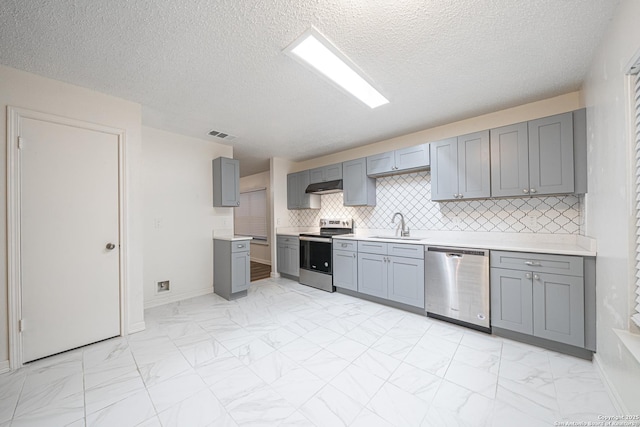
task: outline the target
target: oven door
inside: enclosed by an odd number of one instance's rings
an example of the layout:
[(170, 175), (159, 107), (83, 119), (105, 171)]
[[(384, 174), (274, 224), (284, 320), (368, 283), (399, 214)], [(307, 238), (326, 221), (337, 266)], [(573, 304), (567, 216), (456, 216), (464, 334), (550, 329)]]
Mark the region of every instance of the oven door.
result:
[(330, 238), (312, 237), (300, 236), (300, 268), (306, 270), (318, 272), (326, 274), (332, 274), (332, 244)]

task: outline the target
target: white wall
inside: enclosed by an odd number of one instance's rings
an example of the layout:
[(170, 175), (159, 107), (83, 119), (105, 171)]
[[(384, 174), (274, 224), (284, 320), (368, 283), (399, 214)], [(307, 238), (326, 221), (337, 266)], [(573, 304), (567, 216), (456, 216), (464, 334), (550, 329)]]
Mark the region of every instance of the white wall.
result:
[[(72, 85), (6, 67), (0, 66), (0, 106), (3, 118), (0, 122), (0, 133), (5, 140), (6, 132), (6, 109), (8, 105), (47, 113), (104, 125), (125, 130), (126, 169), (125, 178), (128, 191), (125, 195), (128, 207), (124, 225), (129, 244), (127, 250), (128, 270), (125, 272), (129, 286), (127, 295), (128, 321), (127, 327), (129, 332), (144, 329), (143, 306), (142, 273), (143, 258), (142, 253), (141, 212), (141, 194), (140, 179), (137, 166), (140, 161), (140, 146), (141, 108), (138, 104)], [(6, 232), (5, 227), (0, 227), (0, 240), (4, 242), (0, 247), (0, 305), (6, 315), (0, 316), (0, 364), (8, 359), (7, 290), (7, 273)], [(4, 195), (0, 207), (0, 223), (6, 224), (6, 149), (0, 151), (0, 187)]]
[(266, 188), (267, 204), (267, 216), (266, 220), (267, 224), (267, 244), (252, 242), (250, 250), (252, 260), (266, 264), (271, 264), (271, 246), (272, 242), (271, 237), (271, 196), (270, 171), (266, 171), (264, 172), (240, 178), (240, 192), (261, 188)]
[[(232, 148), (218, 143), (179, 135), (147, 127), (142, 127), (142, 159), (144, 242), (144, 298), (145, 308), (213, 292), (213, 243), (212, 238), (214, 234), (233, 234), (233, 208), (214, 208), (212, 196), (212, 160), (218, 156), (232, 157)], [(157, 294), (157, 281), (170, 280), (171, 290), (165, 293)]]
[(640, 414), (640, 398), (637, 393), (640, 382), (640, 365), (622, 344), (612, 329), (628, 329), (630, 310), (634, 304), (632, 296), (634, 270), (633, 237), (635, 220), (633, 209), (631, 166), (633, 159), (627, 91), (625, 87), (626, 74), (631, 60), (640, 49), (640, 26), (637, 21), (640, 16), (640, 3), (636, 0), (622, 1), (593, 62), (583, 88), (584, 100), (587, 110), (589, 153), (589, 192), (586, 198), (586, 219), (587, 234), (596, 238), (598, 247), (597, 268), (597, 360), (628, 414)]

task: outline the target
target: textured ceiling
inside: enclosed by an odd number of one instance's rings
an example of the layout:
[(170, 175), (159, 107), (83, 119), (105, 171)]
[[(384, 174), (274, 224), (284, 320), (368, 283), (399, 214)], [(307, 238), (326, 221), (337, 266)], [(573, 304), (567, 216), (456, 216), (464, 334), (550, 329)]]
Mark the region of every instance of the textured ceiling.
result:
[[(238, 136), (233, 142), (235, 157), (241, 160), (242, 176), (267, 170), (269, 156), (302, 160), (362, 145), (449, 122), (577, 90), (617, 4), (617, 0), (323, 0), (292, 1), (200, 0), (2, 0), (0, 7), (0, 64), (86, 87), (141, 103), (145, 125), (206, 139), (208, 130), (215, 129)], [(311, 25), (317, 28), (364, 71), (391, 103), (373, 110), (339, 90), (281, 52)]]

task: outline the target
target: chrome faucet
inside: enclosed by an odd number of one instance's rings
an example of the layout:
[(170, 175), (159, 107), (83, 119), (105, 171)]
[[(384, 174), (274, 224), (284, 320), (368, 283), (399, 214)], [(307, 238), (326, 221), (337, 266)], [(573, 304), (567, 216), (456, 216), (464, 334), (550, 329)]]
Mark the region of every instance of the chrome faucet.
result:
[(406, 229), (405, 227), (405, 223), (404, 216), (399, 212), (395, 212), (392, 218), (392, 224), (395, 224), (395, 217), (399, 215), (401, 221), (399, 225), (398, 229), (400, 229), (400, 233), (401, 237), (408, 237), (409, 235), (409, 231), (408, 226)]

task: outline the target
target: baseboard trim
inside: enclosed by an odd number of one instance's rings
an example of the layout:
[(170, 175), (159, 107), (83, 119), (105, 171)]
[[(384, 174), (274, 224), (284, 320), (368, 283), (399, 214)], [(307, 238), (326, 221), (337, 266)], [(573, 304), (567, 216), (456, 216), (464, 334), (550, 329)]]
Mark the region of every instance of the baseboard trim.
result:
[(271, 272), (270, 276), (273, 278), (277, 278), (281, 277), (280, 273), (274, 272), (276, 273), (272, 272)]
[(155, 298), (149, 301), (145, 301), (144, 305), (144, 309), (147, 309), (160, 306), (179, 301), (213, 293), (213, 286), (193, 291), (176, 294), (165, 296), (161, 298)]
[(146, 325), (144, 321), (142, 321), (129, 325), (128, 332), (128, 334), (132, 334), (135, 333), (140, 332), (146, 329)]
[(2, 374), (10, 371), (10, 364), (9, 360), (5, 360), (5, 361), (0, 362), (0, 374)]
[(251, 257), (251, 261), (271, 266), (271, 262), (267, 260), (257, 258), (253, 257)]
[(628, 411), (624, 403), (605, 370), (604, 369), (599, 354), (595, 352), (593, 359), (594, 364), (598, 373), (613, 404), (616, 409), (618, 414), (630, 414), (630, 411)]

